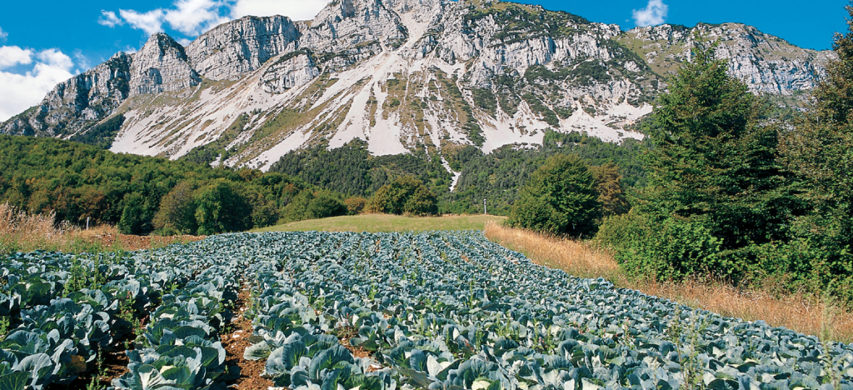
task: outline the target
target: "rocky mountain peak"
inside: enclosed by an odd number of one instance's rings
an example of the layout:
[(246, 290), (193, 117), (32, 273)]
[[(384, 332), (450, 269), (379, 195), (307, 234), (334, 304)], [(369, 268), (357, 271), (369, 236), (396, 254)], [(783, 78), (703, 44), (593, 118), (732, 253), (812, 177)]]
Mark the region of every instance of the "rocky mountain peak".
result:
[(385, 0), (384, 2), (385, 6), (399, 14), (404, 14), (412, 12), (423, 14), (430, 14), (432, 10), (450, 3), (450, 0)]
[(134, 56), (130, 69), (131, 74), (130, 91), (131, 96), (146, 94), (154, 94), (167, 91), (175, 91), (194, 86), (201, 82), (201, 78), (189, 63), (184, 47), (169, 36), (163, 33), (158, 33), (152, 35), (141, 49)]
[(327, 52), (350, 51), (361, 48), (373, 46), (369, 50), (373, 55), (379, 51), (378, 46), (398, 47), (407, 37), (406, 28), (401, 22), (397, 13), (386, 7), (382, 0), (337, 0), (330, 3), (313, 19), (305, 30), (305, 36), (301, 46), (317, 48)]
[(820, 78), (825, 75), (824, 64), (834, 57), (833, 53), (826, 51), (816, 51), (797, 47), (780, 38), (762, 32), (752, 26), (736, 23), (710, 24), (699, 23), (693, 28), (667, 24), (633, 29), (627, 32), (620, 38), (620, 42), (642, 57), (656, 73), (665, 76), (673, 74), (680, 64), (690, 58), (692, 49), (700, 42), (704, 44), (717, 42), (716, 57), (728, 61), (730, 73), (746, 83), (753, 92), (788, 95), (814, 88)]
[(248, 72), (254, 71), (271, 58), (297, 49), (301, 34), (295, 23), (289, 18), (282, 16), (261, 17), (247, 16), (218, 26), (200, 36), (188, 46), (187, 51), (191, 63), (202, 76), (214, 80), (236, 80)]

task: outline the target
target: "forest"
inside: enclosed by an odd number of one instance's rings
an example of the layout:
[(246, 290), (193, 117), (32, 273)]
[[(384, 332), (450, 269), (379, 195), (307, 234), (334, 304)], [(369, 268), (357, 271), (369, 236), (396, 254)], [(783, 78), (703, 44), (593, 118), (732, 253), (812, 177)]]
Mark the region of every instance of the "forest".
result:
[(240, 231), (273, 224), (279, 221), (319, 217), (346, 212), (339, 195), (326, 191), (321, 191), (301, 180), (277, 173), (264, 174), (259, 171), (216, 168), (188, 162), (113, 153), (94, 146), (54, 139), (2, 135), (0, 139), (0, 164), (5, 168), (0, 175), (0, 201), (32, 213), (55, 212), (57, 220), (82, 225), (110, 224), (118, 226), (122, 232), (135, 234), (162, 233), (207, 234), (230, 231)]

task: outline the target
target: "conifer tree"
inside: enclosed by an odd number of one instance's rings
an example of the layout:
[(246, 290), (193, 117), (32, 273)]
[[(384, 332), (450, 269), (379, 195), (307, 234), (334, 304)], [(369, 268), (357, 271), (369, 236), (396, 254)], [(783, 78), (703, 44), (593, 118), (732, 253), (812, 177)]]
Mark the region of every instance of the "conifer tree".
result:
[(849, 302), (853, 302), (853, 291), (849, 287), (853, 280), (853, 7), (848, 6), (848, 31), (844, 34), (836, 34), (833, 48), (838, 57), (828, 65), (826, 76), (812, 94), (813, 107), (806, 113), (795, 129), (782, 138), (782, 149), (791, 170), (797, 174), (802, 190), (802, 199), (810, 205), (810, 213), (797, 221), (796, 238), (805, 245), (798, 257), (795, 271), (806, 272), (818, 276), (821, 287)]
[(721, 239), (723, 249), (734, 250), (783, 236), (794, 202), (786, 186), (787, 180), (778, 158), (776, 129), (764, 123), (764, 104), (748, 90), (746, 85), (728, 74), (726, 62), (714, 58), (714, 47), (699, 47), (694, 50), (693, 59), (682, 67), (670, 83), (669, 92), (662, 95), (652, 117), (649, 137), (653, 145), (647, 159), (649, 187), (642, 197), (641, 211), (661, 219), (676, 217), (700, 223)]

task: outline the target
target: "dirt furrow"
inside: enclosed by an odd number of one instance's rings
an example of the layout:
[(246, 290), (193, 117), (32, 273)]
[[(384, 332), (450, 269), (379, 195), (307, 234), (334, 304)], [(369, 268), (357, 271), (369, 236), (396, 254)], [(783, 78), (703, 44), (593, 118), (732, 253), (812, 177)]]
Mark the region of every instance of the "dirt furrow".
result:
[(265, 360), (251, 361), (243, 358), (245, 349), (252, 345), (249, 339), (253, 335), (252, 322), (244, 316), (251, 303), (249, 287), (245, 287), (238, 296), (235, 306), (235, 312), (230, 324), (230, 332), (221, 335), (221, 342), (227, 353), (226, 364), (231, 372), (231, 379), (228, 383), (228, 389), (245, 390), (251, 390), (266, 389), (275, 385), (272, 381), (261, 377), (265, 366)]

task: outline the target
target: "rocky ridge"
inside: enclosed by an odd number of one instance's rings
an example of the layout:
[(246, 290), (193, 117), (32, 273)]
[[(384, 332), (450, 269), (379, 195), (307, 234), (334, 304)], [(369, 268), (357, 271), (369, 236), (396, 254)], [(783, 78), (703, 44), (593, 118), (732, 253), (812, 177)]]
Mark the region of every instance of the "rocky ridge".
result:
[(718, 41), (717, 55), (730, 61), (730, 71), (757, 93), (793, 95), (814, 87), (832, 54), (798, 48), (746, 25), (699, 25), (693, 28), (665, 25), (621, 31), (618, 26), (591, 22), (568, 13), (548, 11), (536, 6), (501, 2), (429, 0), (334, 0), (311, 21), (295, 22), (285, 17), (246, 17), (220, 25), (197, 38), (185, 48), (166, 35), (154, 34), (138, 53), (116, 55), (108, 61), (57, 86), (42, 103), (0, 125), (2, 133), (71, 138), (120, 113), (125, 120), (111, 146), (114, 151), (178, 158), (199, 149), (219, 156), (217, 162), (232, 166), (268, 168), (281, 156), (306, 145), (321, 144), (334, 148), (358, 138), (367, 141), (370, 152), (376, 155), (405, 153), (418, 149), (440, 154), (443, 149), (473, 144), (488, 152), (506, 144), (538, 144), (547, 130), (585, 132), (609, 141), (643, 137), (632, 129), (637, 120), (650, 112), (652, 99), (665, 88), (665, 80), (689, 54), (697, 38)]

